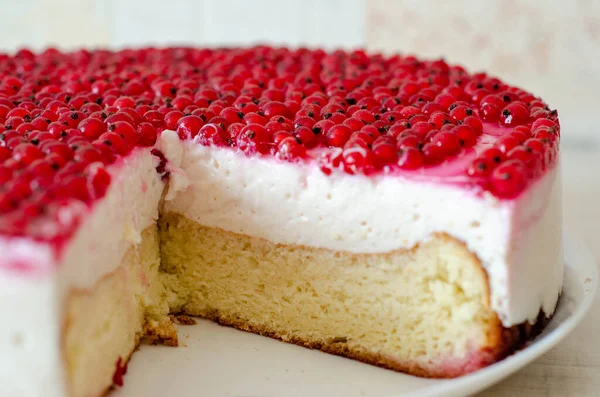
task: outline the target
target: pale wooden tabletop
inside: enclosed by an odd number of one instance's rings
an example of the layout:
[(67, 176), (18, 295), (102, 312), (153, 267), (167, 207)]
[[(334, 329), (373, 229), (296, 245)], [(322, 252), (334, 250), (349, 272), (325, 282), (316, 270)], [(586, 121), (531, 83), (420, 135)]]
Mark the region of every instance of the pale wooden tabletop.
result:
[[(600, 294), (597, 294), (591, 311), (579, 327), (564, 341), (545, 355), (515, 375), (486, 391), (476, 396), (480, 397), (585, 397), (600, 396)], [(562, 154), (563, 187), (564, 193), (564, 217), (565, 229), (583, 240), (599, 262), (600, 256), (600, 147), (592, 148), (586, 145), (563, 147)]]

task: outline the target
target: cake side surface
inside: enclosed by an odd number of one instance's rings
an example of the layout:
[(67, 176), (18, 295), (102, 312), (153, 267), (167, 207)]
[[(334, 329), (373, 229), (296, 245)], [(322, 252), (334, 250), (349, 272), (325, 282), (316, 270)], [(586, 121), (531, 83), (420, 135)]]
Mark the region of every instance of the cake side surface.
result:
[[(0, 309), (3, 319), (0, 329), (0, 385), (1, 394), (7, 396), (36, 396), (65, 397), (65, 377), (60, 346), (62, 329), (60, 321), (62, 310), (59, 298), (60, 294), (56, 286), (56, 275), (47, 275), (43, 277), (24, 277), (21, 273), (0, 269)], [(4, 246), (0, 243), (0, 251), (9, 254), (14, 245)], [(31, 252), (45, 249), (33, 243), (27, 250)]]
[(516, 207), (512, 215), (512, 237), (507, 250), (506, 261), (511, 264), (506, 273), (508, 289), (505, 304), (513, 308), (531, 323), (535, 323), (536, 317), (532, 309), (534, 305), (529, 306), (524, 303), (535, 301), (535, 306), (539, 306), (541, 313), (548, 317), (553, 314), (562, 292), (565, 262), (563, 250), (562, 197), (562, 185), (560, 164), (557, 164), (553, 173), (541, 178), (524, 192), (521, 205)]

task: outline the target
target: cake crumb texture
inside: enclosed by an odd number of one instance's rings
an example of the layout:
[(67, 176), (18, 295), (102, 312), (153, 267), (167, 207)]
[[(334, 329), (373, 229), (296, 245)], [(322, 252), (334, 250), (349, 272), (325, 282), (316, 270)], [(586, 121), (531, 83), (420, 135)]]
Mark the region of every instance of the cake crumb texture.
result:
[(496, 315), (489, 307), (487, 278), (477, 258), (469, 252), (463, 244), (445, 235), (439, 235), (411, 249), (384, 254), (352, 254), (299, 246), (279, 245), (263, 240), (202, 226), (176, 213), (168, 213), (159, 222), (161, 241), (161, 272), (172, 312), (204, 317), (222, 324), (356, 359), (395, 370), (423, 376), (454, 377), (475, 370), (499, 359), (506, 351), (502, 328)]
[(121, 358), (128, 358), (141, 341), (177, 346), (176, 326), (170, 321), (163, 287), (158, 279), (159, 261), (158, 235), (156, 226), (151, 226), (142, 233), (141, 243), (130, 248), (117, 269), (100, 280), (92, 290), (72, 290), (67, 300), (63, 340), (63, 353), (66, 363), (69, 393), (69, 397), (84, 397), (101, 395), (111, 386), (116, 363)]
[(197, 320), (187, 315), (181, 314), (178, 315), (171, 315), (170, 317), (173, 322), (178, 325), (193, 325), (197, 324)]

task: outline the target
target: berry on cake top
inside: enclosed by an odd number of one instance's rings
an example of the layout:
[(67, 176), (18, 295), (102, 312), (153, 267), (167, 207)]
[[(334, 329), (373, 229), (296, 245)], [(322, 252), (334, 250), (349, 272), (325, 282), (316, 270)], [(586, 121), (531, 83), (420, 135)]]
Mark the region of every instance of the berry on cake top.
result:
[[(116, 51), (103, 50), (63, 52), (50, 48), (38, 54), (23, 49), (12, 55), (0, 54), (0, 233), (9, 236), (27, 236), (60, 243), (74, 230), (78, 218), (74, 215), (68, 224), (58, 218), (62, 208), (80, 208), (81, 213), (105, 194), (112, 178), (106, 168), (139, 147), (153, 147), (163, 130), (175, 130), (180, 138), (200, 145), (231, 148), (249, 156), (273, 157), (279, 161), (316, 164), (326, 175), (349, 174), (446, 179), (500, 199), (513, 199), (556, 162), (560, 132), (557, 113), (536, 96), (482, 73), (471, 74), (442, 60), (423, 61), (411, 56), (371, 54), (359, 50), (327, 52), (320, 50), (257, 47), (241, 49), (152, 48)], [(168, 179), (167, 161), (159, 150), (153, 148), (158, 172)], [(40, 232), (46, 224), (57, 225), (52, 233)]]

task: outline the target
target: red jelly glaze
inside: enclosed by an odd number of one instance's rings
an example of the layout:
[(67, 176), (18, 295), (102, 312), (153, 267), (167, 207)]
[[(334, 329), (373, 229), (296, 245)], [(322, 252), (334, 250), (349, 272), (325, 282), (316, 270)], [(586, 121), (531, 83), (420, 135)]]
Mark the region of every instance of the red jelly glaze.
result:
[[(422, 61), (411, 56), (368, 54), (360, 50), (350, 52), (260, 47), (241, 49), (148, 48), (136, 50), (60, 52), (52, 48), (38, 54), (22, 50), (11, 56), (0, 54), (0, 233), (9, 236), (27, 236), (61, 245), (78, 226), (77, 216), (67, 224), (58, 224), (60, 210), (77, 202), (89, 207), (106, 193), (111, 180), (106, 168), (139, 147), (152, 147), (164, 129), (176, 130), (181, 139), (192, 139), (199, 145), (230, 147), (248, 156), (265, 156), (287, 162), (316, 162), (324, 174), (402, 175), (408, 177), (446, 177), (506, 200), (514, 198), (556, 161), (560, 129), (557, 112), (529, 93), (481, 73), (471, 74), (442, 60)], [(165, 180), (169, 176), (166, 159), (156, 148), (151, 151), (157, 158), (157, 171)], [(49, 222), (58, 226), (51, 229), (38, 227)]]

